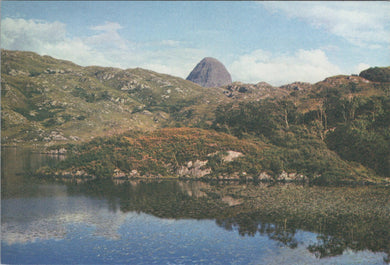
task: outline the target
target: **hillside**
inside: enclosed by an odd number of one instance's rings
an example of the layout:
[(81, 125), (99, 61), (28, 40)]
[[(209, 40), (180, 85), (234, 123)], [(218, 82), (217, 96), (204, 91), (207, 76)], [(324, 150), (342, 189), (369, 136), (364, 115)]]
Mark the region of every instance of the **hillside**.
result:
[[(165, 128), (146, 133), (133, 131), (117, 136), (106, 138), (96, 138), (90, 142), (79, 145), (70, 144), (59, 146), (51, 150), (56, 153), (59, 148), (67, 152), (67, 157), (54, 168), (43, 168), (38, 171), (39, 176), (45, 175), (68, 179), (86, 179), (107, 178), (111, 179), (156, 178), (172, 177), (177, 178), (211, 180), (243, 180), (266, 181), (287, 181), (308, 182), (318, 184), (329, 184), (359, 182), (379, 182), (378, 178), (370, 176), (370, 172), (363, 167), (342, 161), (334, 152), (327, 150), (325, 144), (313, 138), (300, 141), (302, 146), (293, 150), (257, 139), (239, 139), (231, 135), (215, 131), (192, 128)], [(308, 171), (309, 167), (324, 167), (312, 174)], [(307, 161), (308, 156), (311, 160)]]
[(130, 129), (150, 129), (175, 124), (194, 125), (202, 119), (206, 120), (210, 119), (210, 108), (228, 99), (219, 91), (207, 89), (180, 78), (161, 74), (139, 68), (123, 70), (114, 68), (92, 67), (82, 67), (69, 62), (55, 59), (48, 56), (40, 56), (34, 53), (2, 50), (2, 142), (23, 142), (27, 141), (40, 142), (49, 142), (59, 140), (86, 140), (99, 135), (110, 135)]
[[(229, 96), (229, 88), (205, 88), (187, 80), (138, 68), (125, 70), (106, 67), (82, 67), (68, 61), (58, 60), (48, 56), (41, 56), (32, 52), (11, 51), (1, 50), (1, 76), (2, 140), (2, 144), (21, 143), (52, 143), (60, 141), (81, 141), (90, 139), (97, 136), (112, 135), (132, 129), (149, 130), (169, 126), (198, 126), (205, 123), (211, 124), (213, 118), (213, 112), (218, 105), (236, 100)], [(273, 87), (271, 90), (255, 89), (250, 91), (242, 90), (239, 94), (252, 98), (256, 98), (273, 96), (273, 91), (281, 90)]]
[(373, 67), (375, 68), (370, 68), (363, 71), (358, 75), (368, 80), (375, 82), (390, 82), (390, 67)]
[[(294, 168), (300, 168), (308, 174), (328, 172), (331, 165), (319, 155), (332, 150), (345, 162), (356, 162), (374, 170), (376, 174), (386, 177), (390, 177), (390, 99), (389, 95), (390, 87), (389, 83), (373, 83), (357, 76), (335, 76), (315, 84), (308, 89), (294, 90), (287, 96), (274, 99), (269, 98), (255, 102), (231, 103), (227, 105), (221, 105), (217, 108), (215, 120), (212, 127), (218, 131), (227, 132), (241, 138), (249, 136), (259, 138), (266, 142), (271, 143), (284, 149), (284, 155), (279, 163), (282, 168), (288, 168), (295, 164)], [(340, 175), (332, 172), (333, 176)], [(313, 148), (317, 148), (316, 152)]]
[[(169, 176), (214, 179), (230, 179), (302, 180), (314, 183), (367, 182), (388, 181), (390, 176), (390, 82), (381, 82), (388, 79), (388, 67), (367, 69), (360, 76), (337, 75), (314, 84), (296, 82), (280, 87), (274, 87), (266, 83), (250, 84), (235, 82), (221, 87), (205, 88), (187, 80), (142, 69), (122, 69), (92, 66), (86, 67), (29, 52), (10, 51), (2, 50), (1, 109), (2, 144), (42, 144), (49, 146), (67, 142), (68, 158), (56, 170), (52, 169), (47, 172), (69, 175), (75, 174), (111, 177), (164, 177)], [(53, 149), (65, 147), (56, 145)]]

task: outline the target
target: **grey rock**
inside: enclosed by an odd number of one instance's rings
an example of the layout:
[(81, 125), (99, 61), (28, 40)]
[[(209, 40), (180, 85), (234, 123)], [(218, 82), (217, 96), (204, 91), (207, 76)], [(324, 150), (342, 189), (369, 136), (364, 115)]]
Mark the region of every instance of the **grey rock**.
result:
[(201, 168), (206, 165), (208, 161), (207, 160), (205, 161), (196, 160), (195, 162), (189, 161), (186, 166), (182, 166), (177, 170), (176, 174), (182, 177), (190, 177), (201, 178), (205, 176), (206, 175), (211, 173), (211, 169), (207, 168), (205, 169)]
[(217, 87), (227, 85), (233, 82), (230, 74), (222, 63), (216, 59), (210, 57), (206, 57), (196, 65), (196, 66), (192, 71), (187, 78), (187, 80), (191, 81), (200, 85), (204, 87)]

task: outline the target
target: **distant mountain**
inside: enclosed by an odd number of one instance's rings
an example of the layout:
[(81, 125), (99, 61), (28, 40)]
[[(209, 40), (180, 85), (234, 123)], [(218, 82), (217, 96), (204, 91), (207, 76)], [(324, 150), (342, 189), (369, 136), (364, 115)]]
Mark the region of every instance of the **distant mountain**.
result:
[(222, 63), (216, 59), (210, 57), (206, 57), (198, 63), (192, 71), (187, 78), (187, 80), (191, 81), (200, 85), (204, 87), (217, 87), (227, 85), (231, 83), (232, 81), (230, 74)]

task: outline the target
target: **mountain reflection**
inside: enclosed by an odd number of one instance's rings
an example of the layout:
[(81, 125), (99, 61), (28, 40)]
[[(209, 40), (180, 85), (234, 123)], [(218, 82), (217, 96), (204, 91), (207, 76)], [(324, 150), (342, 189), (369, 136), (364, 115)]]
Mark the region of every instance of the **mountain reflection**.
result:
[(390, 196), (389, 188), (383, 187), (316, 187), (300, 186), (291, 184), (268, 186), (268, 184), (216, 183), (209, 183), (185, 181), (133, 181), (116, 184), (108, 180), (98, 180), (76, 185), (68, 184), (68, 193), (75, 195), (80, 194), (108, 200), (112, 210), (119, 208), (121, 212), (142, 212), (162, 218), (187, 219), (215, 219), (217, 225), (227, 230), (235, 230), (243, 236), (265, 235), (283, 245), (293, 249), (297, 247), (299, 243), (295, 236), (298, 229), (318, 233), (317, 242), (309, 245), (308, 250), (320, 258), (339, 255), (348, 249), (355, 251), (368, 250), (375, 252), (385, 252), (388, 256), (390, 252)]

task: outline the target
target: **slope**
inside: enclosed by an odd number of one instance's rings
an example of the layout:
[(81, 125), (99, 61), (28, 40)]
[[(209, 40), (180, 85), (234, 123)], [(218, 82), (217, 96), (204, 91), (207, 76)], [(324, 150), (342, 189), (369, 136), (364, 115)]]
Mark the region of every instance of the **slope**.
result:
[(2, 70), (2, 142), (8, 143), (15, 142), (42, 142), (84, 140), (101, 135), (110, 135), (131, 129), (151, 129), (174, 124), (178, 126), (195, 124), (203, 120), (211, 119), (210, 113), (214, 106), (228, 99), (219, 91), (207, 89), (183, 79), (138, 68), (125, 70), (113, 68), (97, 67), (82, 67), (67, 61), (59, 60), (46, 56), (40, 56), (31, 52), (10, 51), (2, 50), (1, 56)]

